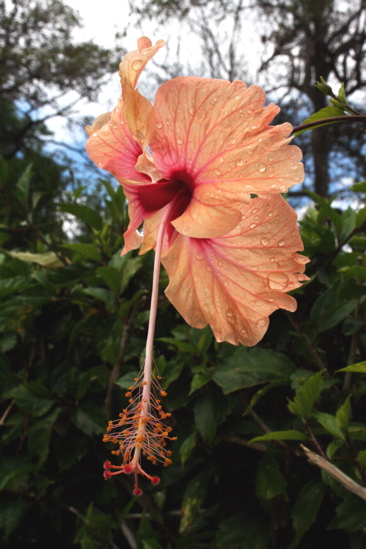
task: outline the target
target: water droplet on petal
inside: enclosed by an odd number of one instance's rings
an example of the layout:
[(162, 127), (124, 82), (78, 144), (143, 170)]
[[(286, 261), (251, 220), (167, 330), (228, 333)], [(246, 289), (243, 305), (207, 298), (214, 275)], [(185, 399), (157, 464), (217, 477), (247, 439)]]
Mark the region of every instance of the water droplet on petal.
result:
[(286, 186), (282, 185), (279, 187), (280, 192), (286, 192)]
[(226, 316), (231, 317), (233, 316), (233, 312), (231, 310), (227, 310), (226, 312)]
[(163, 125), (161, 122), (157, 122), (156, 125), (156, 127), (160, 129), (161, 127), (162, 129)]
[(242, 160), (237, 160), (236, 163), (237, 166), (242, 166), (244, 165), (244, 161)]
[(132, 65), (132, 69), (137, 71), (138, 70), (142, 67), (143, 63), (141, 60), (136, 60), (134, 61), (133, 61)]
[(281, 240), (278, 242), (278, 246), (282, 247), (283, 246), (285, 245), (285, 240)]
[(215, 104), (217, 102), (217, 98), (213, 97), (210, 101), (211, 104)]
[(268, 237), (265, 237), (261, 239), (261, 244), (264, 246), (268, 245), (270, 240)]
[(266, 171), (266, 166), (262, 165), (259, 167), (259, 172), (263, 173), (264, 172)]
[(254, 229), (257, 225), (258, 224), (253, 223), (250, 225), (250, 229)]
[(275, 212), (271, 211), (268, 213), (268, 217), (272, 217), (274, 213)]
[(260, 328), (264, 327), (266, 324), (267, 323), (265, 319), (259, 319), (256, 324), (257, 327)]
[(177, 144), (179, 144), (179, 145), (183, 144), (183, 139), (181, 138), (177, 138)]
[(193, 115), (195, 111), (195, 110), (194, 106), (190, 106), (188, 109), (189, 114)]

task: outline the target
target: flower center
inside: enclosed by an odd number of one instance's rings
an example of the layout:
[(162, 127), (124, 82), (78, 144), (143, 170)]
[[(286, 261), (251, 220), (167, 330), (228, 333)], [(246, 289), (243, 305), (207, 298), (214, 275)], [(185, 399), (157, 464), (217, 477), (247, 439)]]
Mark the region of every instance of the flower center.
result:
[(179, 197), (170, 214), (169, 223), (183, 214), (190, 202), (194, 186), (194, 182), (191, 176), (186, 171), (182, 170), (172, 173), (169, 179), (163, 179), (154, 184), (139, 185), (136, 190), (139, 202), (146, 214), (149, 214), (158, 211), (168, 204), (179, 195)]

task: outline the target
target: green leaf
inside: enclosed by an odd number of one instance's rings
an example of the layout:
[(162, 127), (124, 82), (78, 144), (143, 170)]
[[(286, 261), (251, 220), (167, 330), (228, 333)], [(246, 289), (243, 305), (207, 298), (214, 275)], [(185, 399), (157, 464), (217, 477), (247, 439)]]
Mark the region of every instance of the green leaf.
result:
[(97, 274), (101, 276), (106, 284), (107, 284), (109, 288), (114, 294), (119, 295), (121, 290), (121, 274), (115, 267), (109, 266), (104, 267), (100, 267), (96, 270)]
[(287, 500), (286, 489), (286, 481), (280, 471), (279, 464), (272, 455), (265, 455), (260, 461), (258, 465), (256, 479), (256, 491), (257, 497), (269, 500), (278, 495), (284, 495)]
[(12, 499), (11, 502), (7, 501), (0, 501), (0, 527), (4, 532), (5, 540), (7, 540), (11, 533), (15, 531), (19, 526), (23, 518), (31, 505), (30, 503), (25, 501), (23, 497), (18, 499)]
[(349, 372), (362, 373), (366, 373), (366, 361), (362, 361), (348, 366), (344, 368), (337, 370), (337, 372)]
[(316, 411), (313, 415), (317, 420), (324, 428), (324, 429), (335, 437), (345, 442), (345, 436), (337, 420), (336, 416), (326, 413)]
[(14, 258), (27, 263), (35, 263), (44, 267), (53, 268), (59, 267), (65, 265), (60, 259), (55, 253), (51, 251), (42, 253), (22, 252), (17, 252), (7, 251), (8, 255)]
[(366, 223), (366, 207), (365, 207), (356, 212), (356, 227), (360, 227)]
[(205, 393), (196, 399), (194, 407), (194, 414), (196, 427), (202, 438), (207, 443), (213, 442), (212, 441), (215, 436), (217, 425), (217, 410), (213, 396), (209, 393)]
[(349, 421), (351, 410), (350, 400), (352, 395), (350, 394), (346, 399), (345, 401), (336, 412), (336, 419), (339, 426), (342, 432), (346, 433), (348, 429)]
[(260, 516), (250, 515), (247, 513), (236, 513), (220, 523), (217, 532), (214, 544), (213, 549), (268, 549), (268, 545), (270, 536), (270, 524), (265, 519)]
[(363, 181), (356, 183), (350, 187), (351, 190), (355, 192), (365, 192), (366, 194), (366, 181)]
[(348, 266), (340, 268), (339, 271), (341, 273), (345, 280), (347, 280), (351, 278), (358, 278), (362, 280), (362, 281), (366, 281), (366, 267), (359, 265), (355, 265), (351, 266)]
[(198, 474), (189, 481), (183, 497), (181, 509), (182, 516), (179, 528), (179, 532), (182, 533), (188, 529), (194, 522), (207, 496), (207, 486), (209, 478), (209, 472), (206, 467)]
[[(302, 122), (302, 125), (307, 123), (319, 121), (323, 119), (341, 116), (346, 116), (344, 112), (341, 108), (333, 106), (328, 106), (318, 111)], [(315, 128), (310, 128), (299, 131), (295, 133), (296, 136), (309, 130)], [(318, 128), (319, 127), (333, 123), (328, 121), (323, 124), (319, 124)]]
[(312, 480), (304, 485), (300, 491), (294, 504), (291, 514), (294, 529), (296, 533), (294, 540), (291, 546), (296, 547), (305, 533), (316, 520), (325, 492), (325, 487), (322, 482), (316, 480)]
[(238, 390), (277, 380), (287, 380), (295, 370), (293, 363), (284, 355), (270, 350), (258, 348), (250, 349), (238, 348), (231, 357), (224, 361), (214, 369), (213, 375), (213, 379), (223, 390), (224, 394), (228, 394)]
[(308, 437), (305, 433), (295, 430), (285, 430), (283, 431), (275, 431), (258, 436), (250, 440), (249, 443), (260, 441), (281, 440), (307, 441)]
[(324, 384), (324, 380), (322, 372), (319, 372), (306, 380), (300, 387), (293, 401), (289, 401), (288, 406), (289, 411), (300, 418), (309, 418), (312, 414), (314, 406), (322, 391)]
[(16, 195), (19, 201), (27, 210), (28, 206), (28, 202), (30, 182), (32, 174), (32, 165), (28, 165), (27, 167), (19, 179), (16, 184)]
[(82, 221), (88, 226), (99, 231), (103, 228), (103, 222), (101, 217), (99, 213), (91, 208), (85, 205), (77, 204), (71, 204), (60, 204), (58, 209), (62, 212), (71, 214), (78, 218)]
[(102, 288), (85, 288), (80, 291), (85, 294), (105, 303), (108, 311), (113, 312), (116, 310), (116, 303), (114, 294), (109, 290)]
[(39, 417), (47, 413), (55, 403), (56, 401), (54, 397), (46, 387), (40, 383), (32, 380), (31, 382), (21, 385), (12, 390), (10, 394), (14, 399), (16, 405), (22, 410), (29, 413), (34, 416)]
[(182, 467), (190, 456), (193, 449), (196, 445), (196, 441), (197, 437), (196, 431), (193, 431), (183, 442), (180, 447), (179, 451), (181, 459)]
[(366, 524), (365, 501), (352, 494), (347, 493), (342, 503), (336, 508), (336, 516), (328, 527), (330, 529), (340, 529), (352, 532), (366, 529)]
[(34, 421), (28, 431), (28, 452), (30, 457), (38, 456), (39, 458), (38, 465), (44, 464), (48, 456), (53, 426), (56, 420), (62, 412), (62, 408), (56, 408), (50, 412), (50, 413), (43, 417)]
[(99, 262), (103, 259), (98, 248), (94, 244), (74, 243), (71, 244), (64, 244), (63, 247), (70, 250), (80, 254), (85, 257), (93, 260)]
[(106, 421), (103, 409), (95, 403), (90, 401), (80, 402), (76, 409), (72, 412), (71, 417), (75, 425), (88, 436), (95, 434), (100, 435), (105, 431), (106, 425)]
[(345, 90), (344, 83), (342, 83), (339, 89), (337, 96), (340, 102), (347, 104), (347, 100)]

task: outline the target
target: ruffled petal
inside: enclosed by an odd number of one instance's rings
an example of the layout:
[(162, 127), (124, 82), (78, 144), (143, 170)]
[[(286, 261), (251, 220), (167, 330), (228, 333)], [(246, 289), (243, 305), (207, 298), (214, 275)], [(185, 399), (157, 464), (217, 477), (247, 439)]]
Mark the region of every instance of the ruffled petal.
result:
[(127, 53), (120, 64), (120, 75), (122, 88), (129, 83), (134, 88), (136, 87), (138, 79), (149, 60), (156, 54), (159, 49), (166, 45), (164, 40), (158, 40), (153, 47), (150, 38), (143, 36), (137, 40), (138, 49), (131, 52)]
[[(251, 194), (286, 192), (291, 186), (303, 180), (302, 153), (298, 147), (290, 145), (287, 136), (293, 131), (289, 123), (276, 126), (268, 126), (280, 109), (273, 104), (263, 107), (266, 97), (264, 92), (258, 85), (247, 88), (243, 82), (237, 81), (230, 83), (226, 81), (189, 77), (180, 77), (164, 83), (157, 92), (154, 105), (156, 130), (150, 143), (156, 167), (165, 178), (173, 177), (176, 172), (186, 171), (194, 182), (194, 188), (191, 203), (184, 214), (175, 223), (176, 229), (183, 234), (199, 238), (210, 237), (211, 233), (198, 228), (198, 222), (191, 223), (193, 216), (189, 209), (193, 209), (197, 220), (208, 216), (208, 210), (219, 209), (237, 202), (248, 202)], [(220, 212), (210, 214), (216, 223)], [(223, 208), (221, 217), (227, 217), (227, 211)]]
[(236, 345), (240, 343), (249, 346), (255, 345), (264, 335), (268, 326), (268, 316), (279, 307), (293, 312), (296, 308), (296, 300), (285, 293), (300, 286), (302, 281), (308, 278), (302, 274), (308, 259), (295, 253), (303, 248), (296, 222), (297, 216), (293, 210), (279, 194), (271, 197), (252, 199), (248, 205), (241, 205), (242, 220), (235, 229), (225, 236), (214, 239), (202, 239), (190, 238), (179, 234), (170, 248), (166, 249), (162, 261), (170, 280), (166, 293), (167, 297), (191, 326), (199, 328), (210, 325), (218, 341), (225, 341)]
[(150, 102), (135, 89), (139, 77), (149, 60), (156, 54), (159, 49), (165, 45), (164, 41), (159, 39), (153, 47), (151, 40), (145, 36), (138, 39), (138, 49), (131, 52), (126, 55), (120, 64), (120, 75), (122, 90), (122, 95), (125, 106), (125, 113), (126, 121), (132, 134), (134, 139), (140, 144), (143, 150), (147, 148), (155, 128), (155, 122), (153, 106)]
[[(86, 149), (90, 157), (98, 167), (107, 170), (115, 176), (121, 184), (126, 180), (133, 180), (137, 182), (147, 182), (151, 179), (146, 175), (136, 171), (135, 166), (139, 157), (142, 152), (141, 146), (134, 140), (129, 128), (125, 122), (123, 101), (121, 97), (117, 105), (108, 118), (105, 118), (106, 122), (96, 131), (91, 134), (86, 144)], [(97, 127), (99, 117), (96, 121)]]

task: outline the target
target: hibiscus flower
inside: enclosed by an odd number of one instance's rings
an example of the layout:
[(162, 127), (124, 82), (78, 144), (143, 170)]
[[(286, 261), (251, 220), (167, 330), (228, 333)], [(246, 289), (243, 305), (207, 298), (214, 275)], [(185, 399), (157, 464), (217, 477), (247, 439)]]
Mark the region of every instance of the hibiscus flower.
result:
[[(139, 76), (147, 63), (164, 44), (161, 39), (154, 47), (147, 37), (138, 40), (138, 49), (126, 55), (120, 66), (122, 93), (114, 110), (99, 117), (87, 130), (90, 136), (86, 148), (91, 158), (97, 165), (113, 174), (122, 185), (127, 199), (130, 222), (125, 235), (124, 254), (140, 246), (140, 254), (155, 249), (154, 277), (144, 376), (129, 393), (138, 392), (141, 398), (130, 402), (132, 413), (126, 410), (121, 421), (110, 424), (110, 431), (128, 423), (127, 435), (107, 435), (107, 439), (120, 445), (117, 453), (123, 455), (124, 465), (120, 467), (107, 463), (106, 477), (123, 471), (135, 473), (135, 492), (141, 493), (137, 483), (137, 472), (151, 478), (140, 467), (140, 454), (145, 451), (151, 461), (170, 462), (163, 450), (153, 450), (159, 445), (155, 439), (150, 445), (145, 424), (156, 430), (151, 414), (151, 388), (152, 350), (157, 303), (160, 262), (164, 265), (170, 280), (166, 295), (189, 324), (198, 329), (210, 324), (217, 340), (252, 346), (262, 338), (268, 327), (268, 316), (279, 307), (294, 312), (297, 302), (285, 293), (298, 287), (306, 277), (303, 273), (307, 259), (295, 253), (303, 249), (294, 211), (280, 195), (304, 179), (300, 148), (290, 144), (292, 127), (289, 123), (273, 126), (269, 125), (280, 110), (274, 103), (264, 106), (267, 96), (259, 86), (248, 87), (242, 82), (180, 76), (164, 83), (157, 91), (153, 104), (140, 94), (136, 87)], [(156, 435), (161, 442), (170, 436), (163, 427), (164, 436)], [(120, 469), (114, 473), (109, 472), (111, 467)], [(139, 441), (134, 447), (137, 432)]]
[[(296, 301), (283, 293), (298, 287), (305, 278), (303, 274), (305, 260), (294, 252), (302, 249), (294, 212), (279, 195), (304, 179), (300, 148), (289, 144), (292, 127), (289, 123), (273, 126), (269, 125), (280, 109), (273, 104), (263, 107), (267, 96), (259, 86), (246, 87), (245, 83), (192, 77), (179, 77), (166, 82), (158, 89), (153, 106), (135, 87), (145, 65), (164, 44), (161, 39), (153, 47), (149, 38), (143, 37), (138, 40), (138, 49), (126, 55), (120, 66), (122, 93), (115, 110), (96, 119), (94, 126), (86, 128), (90, 136), (86, 148), (91, 158), (97, 165), (113, 174), (122, 185), (129, 204), (130, 225), (125, 233), (125, 253), (142, 245), (140, 254), (156, 247), (159, 228), (163, 226), (161, 260), (169, 275), (170, 282), (166, 295), (190, 325), (201, 328), (209, 323), (218, 341), (227, 341), (234, 344), (254, 345), (263, 337), (268, 325), (268, 315), (278, 308), (295, 311)], [(143, 224), (142, 235), (136, 231)]]

